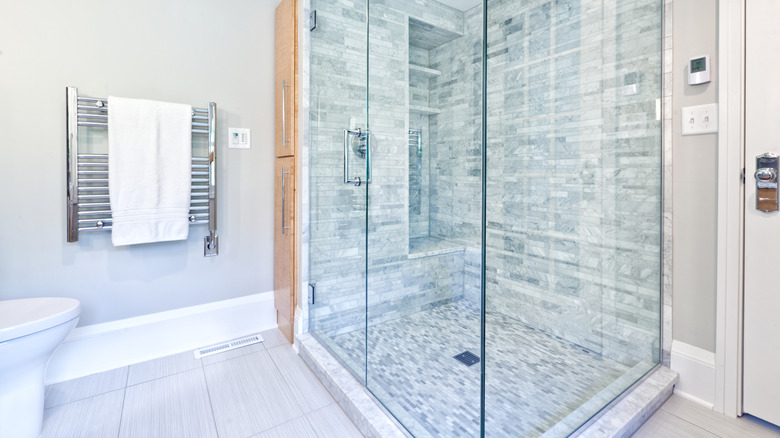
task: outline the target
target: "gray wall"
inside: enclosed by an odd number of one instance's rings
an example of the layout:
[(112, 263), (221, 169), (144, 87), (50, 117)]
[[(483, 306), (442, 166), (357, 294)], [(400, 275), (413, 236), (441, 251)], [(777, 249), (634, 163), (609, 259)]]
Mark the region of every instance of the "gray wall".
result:
[[(49, 296), (70, 296), (82, 301), (81, 325), (93, 324), (272, 290), (273, 164), (273, 91), (274, 9), (279, 0), (216, 2), (201, 0), (192, 2), (156, 1), (110, 2), (80, 0), (67, 2), (49, 1), (5, 2), (0, 15), (0, 120), (5, 165), (0, 175), (2, 210), (0, 217), (0, 299)], [(205, 226), (191, 227), (188, 241), (113, 248), (109, 233), (83, 233), (78, 243), (65, 243), (65, 86), (77, 86), (81, 95), (105, 97), (111, 95), (187, 103), (201, 107), (214, 100), (218, 106), (219, 177), (218, 181), (220, 256), (204, 259), (202, 239), (207, 232)], [(227, 127), (251, 128), (253, 142), (251, 151), (227, 150)]]
[[(715, 351), (716, 252), (717, 200), (717, 134), (682, 136), (680, 125), (682, 107), (717, 102), (718, 73), (717, 38), (717, 2), (705, 0), (683, 0), (673, 2), (674, 60), (673, 93), (673, 240), (673, 339), (710, 351)], [(689, 59), (702, 54), (710, 54), (712, 67), (712, 82), (706, 85), (688, 86), (686, 65)]]

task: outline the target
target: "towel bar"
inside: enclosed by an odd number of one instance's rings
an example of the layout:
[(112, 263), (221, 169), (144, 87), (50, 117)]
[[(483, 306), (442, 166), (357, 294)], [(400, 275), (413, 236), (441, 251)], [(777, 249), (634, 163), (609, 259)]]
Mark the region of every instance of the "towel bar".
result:
[[(108, 184), (108, 154), (79, 154), (78, 149), (78, 127), (107, 128), (108, 110), (107, 99), (78, 96), (78, 89), (74, 87), (66, 87), (66, 134), (67, 162), (66, 166), (67, 214), (67, 242), (76, 242), (80, 232), (102, 231), (112, 229), (112, 217), (109, 203)], [(210, 102), (207, 108), (193, 108), (192, 117), (192, 135), (207, 135), (209, 157), (192, 157), (192, 179), (189, 219), (190, 225), (208, 224), (209, 233), (204, 239), (204, 256), (218, 256), (218, 246), (216, 204), (216, 103)]]

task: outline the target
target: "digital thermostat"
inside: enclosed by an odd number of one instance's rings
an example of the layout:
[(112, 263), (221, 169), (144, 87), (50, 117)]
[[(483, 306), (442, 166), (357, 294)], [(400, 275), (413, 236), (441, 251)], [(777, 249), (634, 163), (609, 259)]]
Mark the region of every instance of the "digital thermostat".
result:
[(698, 85), (708, 83), (710, 82), (710, 58), (707, 54), (703, 56), (695, 57), (690, 59), (688, 69), (688, 85)]

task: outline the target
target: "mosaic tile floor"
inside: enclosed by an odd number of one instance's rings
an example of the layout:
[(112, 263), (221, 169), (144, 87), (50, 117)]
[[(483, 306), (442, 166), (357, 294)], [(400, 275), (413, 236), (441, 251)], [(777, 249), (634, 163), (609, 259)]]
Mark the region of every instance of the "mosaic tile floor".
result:
[[(479, 436), (480, 363), (468, 367), (452, 357), (466, 351), (479, 355), (479, 309), (464, 300), (369, 328), (368, 388), (417, 437)], [(617, 378), (637, 371), (577, 346), (524, 325), (503, 315), (487, 314), (487, 340), (486, 436), (527, 437), (540, 436), (562, 421), (576, 426), (586, 421), (605, 403), (620, 392), (613, 383)], [(359, 358), (364, 356), (365, 347), (363, 331), (355, 331), (324, 340), (337, 356)], [(552, 436), (564, 436), (573, 430), (558, 426)], [(606, 402), (586, 403), (597, 395)]]

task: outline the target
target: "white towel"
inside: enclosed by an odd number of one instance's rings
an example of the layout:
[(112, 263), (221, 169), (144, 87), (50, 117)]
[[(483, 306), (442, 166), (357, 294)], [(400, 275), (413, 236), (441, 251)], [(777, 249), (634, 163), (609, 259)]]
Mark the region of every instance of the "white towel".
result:
[(108, 98), (109, 182), (109, 194), (113, 220), (112, 229), (112, 241), (115, 246), (186, 239), (189, 231), (188, 215), (190, 202), (192, 145), (192, 108), (188, 105), (137, 99), (110, 97)]

